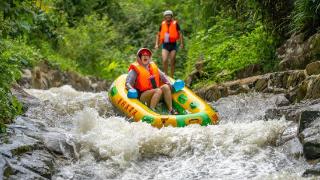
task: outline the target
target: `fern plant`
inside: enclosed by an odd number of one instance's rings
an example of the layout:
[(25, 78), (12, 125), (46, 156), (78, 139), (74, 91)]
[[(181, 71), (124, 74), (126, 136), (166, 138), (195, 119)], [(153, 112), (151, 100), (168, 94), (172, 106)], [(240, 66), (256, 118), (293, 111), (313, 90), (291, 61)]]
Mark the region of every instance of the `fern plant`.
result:
[(305, 32), (308, 35), (315, 33), (320, 25), (320, 1), (318, 0), (296, 0), (294, 4), (294, 8), (291, 14), (291, 23), (290, 25), (291, 33)]

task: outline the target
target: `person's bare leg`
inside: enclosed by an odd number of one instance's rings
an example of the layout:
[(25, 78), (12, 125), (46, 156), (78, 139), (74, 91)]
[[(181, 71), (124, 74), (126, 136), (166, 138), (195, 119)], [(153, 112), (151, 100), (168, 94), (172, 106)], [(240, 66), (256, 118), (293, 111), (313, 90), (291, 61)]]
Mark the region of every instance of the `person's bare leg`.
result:
[(151, 90), (144, 91), (141, 95), (140, 97), (140, 101), (145, 104), (146, 102), (148, 107), (149, 105), (150, 107), (150, 102), (153, 95), (156, 91), (155, 89), (151, 89)]
[(164, 99), (170, 113), (171, 110), (172, 112), (172, 97), (171, 90), (169, 86), (170, 85), (165, 84), (160, 87), (163, 93)]
[(166, 75), (168, 74), (168, 61), (169, 51), (165, 49), (162, 49), (162, 56), (163, 70)]
[(152, 97), (150, 101), (150, 106), (148, 106), (152, 109), (154, 109), (159, 102), (161, 98), (162, 94), (162, 90), (159, 88), (153, 90), (155, 90), (155, 91), (153, 95), (152, 96)]
[(172, 78), (174, 77), (175, 63), (176, 54), (176, 50), (172, 50), (169, 54), (170, 62), (171, 70), (170, 74)]

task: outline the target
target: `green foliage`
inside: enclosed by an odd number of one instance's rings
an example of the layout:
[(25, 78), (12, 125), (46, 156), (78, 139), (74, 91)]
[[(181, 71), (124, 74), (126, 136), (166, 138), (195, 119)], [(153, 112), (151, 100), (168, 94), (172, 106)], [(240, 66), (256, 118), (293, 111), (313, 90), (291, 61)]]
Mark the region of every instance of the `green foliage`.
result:
[(32, 20), (32, 16), (31, 12), (34, 10), (35, 6), (32, 6), (31, 1), (21, 1), (23, 2), (15, 1), (1, 1), (0, 6), (1, 14), (0, 16), (1, 20), (1, 27), (0, 25), (1, 30), (1, 34), (3, 37), (7, 37), (8, 35), (12, 37), (16, 37), (24, 33), (29, 33), (31, 28)]
[(50, 14), (45, 13), (45, 12), (38, 8), (32, 0), (24, 0), (20, 1), (13, 1), (1, 2), (0, 5), (0, 12), (0, 36), (5, 37), (17, 38), (23, 36), (29, 40), (29, 41), (33, 41), (35, 39), (53, 39), (57, 38), (57, 33), (55, 32), (55, 28), (59, 22), (56, 18), (49, 17)]
[(292, 0), (276, 0), (278, 1), (270, 0), (255, 0), (257, 4), (257, 8), (256, 8), (260, 13), (262, 18), (261, 19), (264, 25), (268, 32), (274, 34), (272, 35), (282, 41), (286, 40), (286, 38), (290, 37), (289, 30), (289, 28), (290, 18), (288, 18), (294, 6), (294, 1)]
[(114, 0), (56, 0), (58, 1), (53, 1), (53, 6), (55, 7), (55, 11), (57, 11), (57, 13), (61, 13), (66, 14), (67, 21), (69, 26), (72, 27), (77, 26), (78, 22), (80, 22), (85, 16), (90, 15), (94, 12), (95, 13), (99, 15), (99, 17), (107, 16), (111, 19), (115, 21), (124, 20), (124, 15), (118, 2)]
[(272, 37), (266, 33), (261, 23), (257, 23), (253, 27), (250, 23), (245, 27), (243, 23), (239, 22), (232, 18), (216, 16), (215, 18), (216, 24), (207, 30), (202, 30), (195, 34), (190, 41), (187, 66), (187, 75), (193, 70), (195, 62), (199, 59), (204, 59), (205, 61), (204, 71), (208, 74), (208, 79), (215, 82), (219, 81), (230, 80), (234, 77), (235, 72), (251, 64), (255, 64), (257, 63), (264, 64), (266, 68), (273, 66), (275, 49), (275, 43)]
[(37, 40), (37, 46), (40, 48), (36, 51), (41, 55), (42, 58), (37, 60), (40, 61), (44, 59), (50, 62), (51, 65), (56, 66), (66, 71), (70, 70), (71, 71), (77, 71), (76, 66), (77, 66), (75, 62), (75, 61), (72, 60), (65, 57), (64, 57), (55, 50), (54, 50), (53, 46), (50, 42), (41, 40)]
[(125, 72), (129, 61), (128, 54), (132, 53), (135, 50), (129, 44), (125, 37), (122, 37), (113, 25), (108, 17), (104, 17), (101, 19), (96, 15), (85, 16), (76, 28), (69, 28), (67, 27), (63, 29), (63, 39), (59, 45), (59, 53), (64, 57), (74, 61), (80, 71), (85, 74), (90, 74), (112, 80), (115, 76)]
[[(26, 45), (22, 42), (16, 41), (6, 41), (0, 41), (0, 70), (1, 74), (0, 79), (0, 124), (6, 123), (10, 122), (12, 118), (18, 114), (22, 113), (22, 107), (15, 97), (11, 95), (10, 88), (12, 83), (16, 80), (20, 78), (20, 68), (30, 66), (39, 58), (39, 56), (36, 51), (32, 48)], [(2, 128), (5, 127), (1, 125)]]
[(291, 14), (291, 18), (292, 20), (290, 26), (291, 24), (291, 31), (294, 32), (306, 32), (308, 36), (309, 35), (315, 33), (320, 25), (320, 1), (318, 0), (295, 0), (294, 7), (294, 8)]

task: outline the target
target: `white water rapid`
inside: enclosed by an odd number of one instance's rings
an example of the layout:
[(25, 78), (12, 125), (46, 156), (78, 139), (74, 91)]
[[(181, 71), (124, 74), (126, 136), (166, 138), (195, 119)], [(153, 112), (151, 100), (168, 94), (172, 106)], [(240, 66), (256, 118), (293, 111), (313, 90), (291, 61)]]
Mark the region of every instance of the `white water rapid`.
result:
[(290, 135), (296, 133), (296, 125), (284, 119), (273, 119), (265, 120), (264, 116), (267, 109), (276, 107), (276, 102), (281, 100), (282, 95), (271, 95), (254, 93), (227, 97), (211, 104), (220, 114), (220, 125), (205, 127), (194, 125), (183, 128), (166, 127), (158, 129), (144, 123), (130, 123), (124, 117), (116, 116), (107, 96), (107, 92), (95, 93), (88, 93), (76, 91), (69, 86), (64, 86), (59, 88), (53, 88), (49, 90), (36, 90), (30, 89), (26, 91), (44, 102), (42, 106), (30, 108), (27, 112), (27, 116), (42, 124), (49, 129), (48, 134), (52, 131), (63, 133), (74, 149), (73, 153), (65, 153), (57, 165), (57, 169), (52, 179), (136, 179), (178, 180), (193, 179), (300, 179), (307, 164), (300, 155), (301, 149), (299, 142), (295, 139), (281, 143), (283, 134)]

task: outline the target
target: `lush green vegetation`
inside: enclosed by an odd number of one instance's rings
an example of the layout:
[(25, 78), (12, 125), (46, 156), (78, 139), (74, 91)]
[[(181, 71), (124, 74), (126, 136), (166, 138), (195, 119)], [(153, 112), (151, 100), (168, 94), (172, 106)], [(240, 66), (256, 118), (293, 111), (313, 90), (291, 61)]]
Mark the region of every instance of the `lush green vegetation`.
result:
[(316, 32), (320, 25), (320, 1), (316, 0), (309, 0), (311, 1), (305, 0), (296, 0), (294, 3), (294, 8), (291, 14), (291, 18), (292, 20), (290, 26), (291, 24), (291, 31), (294, 32), (304, 32), (308, 35), (310, 35)]
[(209, 74), (204, 81), (210, 80), (216, 82), (232, 79), (235, 72), (251, 64), (265, 64), (265, 71), (270, 70), (274, 65), (274, 52), (276, 43), (273, 37), (265, 31), (261, 23), (257, 23), (252, 27), (243, 27), (243, 24), (231, 18), (226, 17), (224, 18), (217, 16), (217, 23), (208, 29), (194, 33), (190, 42), (190, 48), (188, 54), (188, 66), (187, 70), (190, 72), (194, 69), (194, 65), (199, 58), (205, 60), (205, 64), (204, 71)]
[[(0, 2), (0, 67), (1, 71), (0, 84), (0, 122), (8, 122), (17, 114), (21, 112), (21, 107), (14, 97), (10, 94), (10, 85), (20, 77), (20, 69), (24, 67), (31, 67), (43, 59), (58, 65), (65, 70), (70, 69), (86, 75), (92, 75), (112, 81), (114, 77), (127, 71), (127, 65), (135, 59), (135, 52), (141, 47), (153, 48), (156, 34), (162, 19), (162, 12), (167, 9), (173, 10), (175, 17), (179, 22), (185, 36), (186, 48), (178, 51), (176, 77), (185, 78), (194, 68), (195, 62), (199, 59), (204, 60), (206, 76), (200, 79), (200, 83), (217, 82), (228, 80), (235, 78), (235, 72), (251, 64), (262, 64), (265, 72), (273, 70), (277, 61), (275, 54), (276, 47), (293, 33), (302, 32), (309, 36), (318, 31), (320, 19), (320, 2), (307, 0), (282, 1), (264, 0), (250, 0), (246, 1), (238, 0), (228, 1), (220, 0), (204, 1), (192, 0), (178, 1), (162, 0), (156, 1), (146, 0), (9, 0)], [(160, 63), (160, 51), (154, 51), (154, 60)]]
[(31, 66), (30, 62), (31, 64), (36, 59), (38, 59), (38, 54), (32, 49), (28, 46), (26, 46), (17, 41), (10, 41), (6, 40), (0, 42), (0, 70), (1, 74), (0, 79), (0, 132), (4, 132), (3, 127), (4, 127), (3, 123), (9, 123), (16, 114), (20, 114), (22, 111), (22, 107), (15, 97), (11, 95), (10, 90), (10, 84), (20, 77), (20, 70), (22, 67)]

